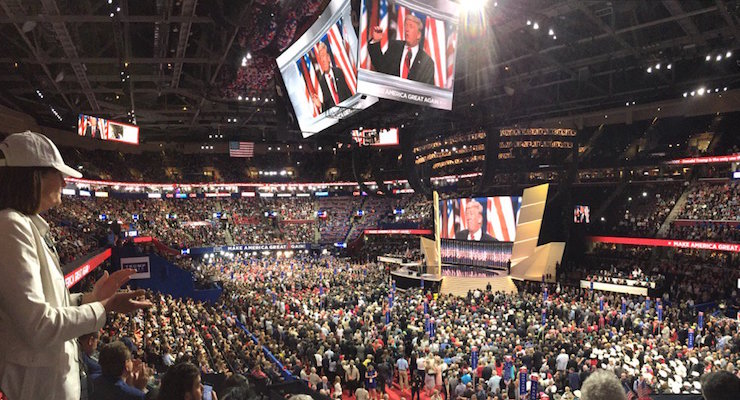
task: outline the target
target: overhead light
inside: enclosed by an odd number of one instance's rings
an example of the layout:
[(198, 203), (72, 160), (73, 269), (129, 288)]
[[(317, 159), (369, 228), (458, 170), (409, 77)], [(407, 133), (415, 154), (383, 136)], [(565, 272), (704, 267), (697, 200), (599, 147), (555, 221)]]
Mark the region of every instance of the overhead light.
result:
[(718, 55), (715, 57), (715, 61), (717, 61), (717, 62), (722, 60), (723, 56), (722, 55)]
[(711, 55), (707, 55), (705, 58), (705, 61), (710, 61), (711, 59)]
[(110, 13), (109, 17), (110, 16), (112, 19), (114, 17), (114, 13)]
[(626, 102), (626, 106), (629, 106), (631, 104), (628, 102)]
[(251, 52), (250, 54), (249, 51), (246, 55), (246, 59), (249, 60), (253, 59), (252, 58)]
[(554, 34), (552, 38), (554, 39), (552, 40), (554, 40), (558, 39), (557, 38), (556, 34), (555, 36)]
[(732, 57), (732, 53), (731, 51), (727, 51), (725, 55), (726, 58), (728, 58)]
[(531, 20), (527, 20), (526, 23), (527, 27), (528, 26), (532, 25), (532, 21)]
[(648, 72), (646, 73), (652, 73), (652, 67), (648, 67), (646, 71)]
[(299, 149), (302, 149), (302, 145), (299, 145)]
[(697, 90), (697, 94), (700, 96), (704, 95), (704, 94), (706, 90), (704, 87), (702, 87)]
[(553, 29), (551, 27), (548, 32), (548, 35), (553, 36), (555, 34)]
[(686, 93), (685, 91), (683, 94), (683, 97), (687, 97), (688, 95), (687, 91)]
[(723, 91), (727, 91), (728, 89), (729, 88), (725, 87), (724, 86)]
[(669, 64), (665, 67), (669, 70), (673, 69), (672, 68), (672, 64)]
[(238, 99), (240, 102), (243, 98), (240, 94), (237, 99)]
[(660, 70), (661, 68), (661, 64), (659, 63), (658, 62), (655, 66), (656, 71), (657, 70)]
[(120, 12), (121, 10), (120, 6), (119, 8), (118, 6), (116, 9), (116, 12)]
[(538, 30), (539, 28), (539, 24), (536, 22), (534, 22), (533, 27), (534, 30)]
[(695, 91), (691, 91), (690, 94), (692, 97), (695, 96), (696, 91), (695, 93)]

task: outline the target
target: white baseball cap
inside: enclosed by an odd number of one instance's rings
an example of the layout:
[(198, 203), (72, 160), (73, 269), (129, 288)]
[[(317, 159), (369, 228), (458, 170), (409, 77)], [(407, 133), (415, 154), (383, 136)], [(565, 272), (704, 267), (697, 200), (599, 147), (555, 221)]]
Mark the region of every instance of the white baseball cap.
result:
[(10, 135), (0, 144), (0, 151), (5, 158), (0, 157), (0, 167), (4, 166), (15, 167), (50, 167), (54, 168), (66, 176), (77, 178), (82, 178), (82, 173), (65, 164), (59, 151), (53, 142), (48, 138), (41, 134), (27, 131)]

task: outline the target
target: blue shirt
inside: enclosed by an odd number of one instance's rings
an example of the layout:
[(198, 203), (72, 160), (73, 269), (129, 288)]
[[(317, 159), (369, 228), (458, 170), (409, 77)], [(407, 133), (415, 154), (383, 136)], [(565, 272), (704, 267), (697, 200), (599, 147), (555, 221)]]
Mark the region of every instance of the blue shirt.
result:
[(145, 396), (144, 392), (128, 385), (119, 377), (113, 377), (101, 376), (93, 381), (93, 389), (91, 398), (97, 400), (144, 400)]
[(399, 358), (396, 363), (397, 367), (399, 371), (404, 371), (408, 370), (409, 366), (408, 362), (403, 358)]

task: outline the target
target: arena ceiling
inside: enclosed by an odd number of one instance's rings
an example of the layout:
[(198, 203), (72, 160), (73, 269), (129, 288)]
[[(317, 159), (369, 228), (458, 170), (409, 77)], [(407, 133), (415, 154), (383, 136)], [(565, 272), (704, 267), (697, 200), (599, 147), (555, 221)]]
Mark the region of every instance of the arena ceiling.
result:
[[(275, 71), (274, 57), (313, 22), (328, 0), (166, 0), (144, 1), (114, 0), (0, 0), (0, 104), (33, 115), (40, 124), (72, 130), (79, 112), (125, 121), (135, 119), (142, 128), (142, 140), (202, 141), (208, 134), (221, 133), (227, 139), (254, 140), (292, 140), (301, 137)], [(457, 60), (454, 109), (448, 112), (385, 101), (318, 136), (337, 137), (358, 125), (406, 124), (444, 128), (463, 129), (479, 126), (501, 126), (530, 120), (679, 98), (700, 88), (736, 88), (740, 82), (740, 29), (740, 2), (733, 0), (691, 1), (599, 1), (489, 0), (484, 12), (486, 29), (470, 25), (463, 27)], [(247, 53), (251, 54), (246, 67), (240, 66)], [(356, 10), (360, 0), (353, 0)]]

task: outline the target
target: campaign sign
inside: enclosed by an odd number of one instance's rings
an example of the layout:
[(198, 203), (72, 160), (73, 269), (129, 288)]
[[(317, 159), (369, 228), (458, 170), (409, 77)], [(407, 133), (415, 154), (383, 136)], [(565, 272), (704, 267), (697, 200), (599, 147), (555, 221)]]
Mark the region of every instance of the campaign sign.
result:
[(520, 395), (524, 395), (527, 391), (526, 387), (527, 379), (527, 373), (525, 370), (521, 370), (520, 372), (519, 393)]
[(150, 268), (150, 257), (131, 257), (129, 258), (121, 258), (121, 265), (122, 269), (133, 269), (137, 272), (131, 275), (130, 279), (151, 279)]

